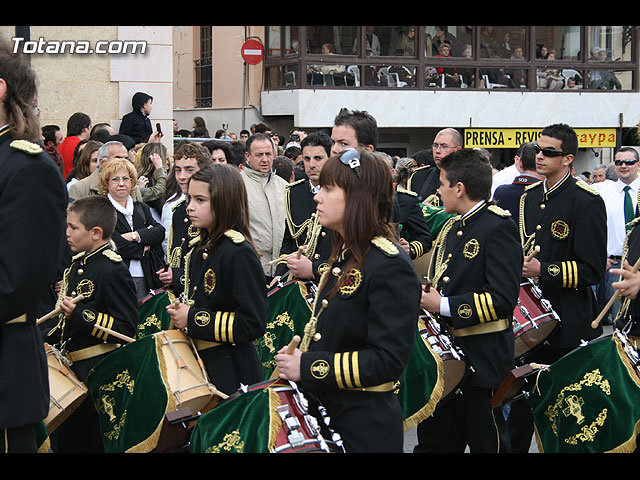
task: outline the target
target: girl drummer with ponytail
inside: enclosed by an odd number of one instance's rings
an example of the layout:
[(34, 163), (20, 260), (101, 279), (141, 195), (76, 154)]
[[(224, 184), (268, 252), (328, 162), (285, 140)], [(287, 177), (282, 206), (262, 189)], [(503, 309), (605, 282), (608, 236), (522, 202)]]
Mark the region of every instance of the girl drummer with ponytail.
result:
[(312, 318), (307, 326), (301, 346), (289, 354), (283, 348), (276, 357), (280, 377), (297, 382), (305, 392), (315, 397), (326, 408), (333, 428), (341, 435), (347, 452), (403, 452), (403, 418), (400, 404), (394, 390), (394, 384), (400, 377), (408, 361), (419, 311), (421, 285), (407, 253), (399, 246), (397, 236), (391, 224), (393, 194), (390, 167), (374, 153), (349, 148), (327, 161), (320, 175), (321, 190), (315, 196), (320, 224), (334, 231), (334, 241), (330, 264), (320, 281)]
[(262, 336), (266, 329), (267, 304), (263, 270), (249, 231), (247, 194), (238, 170), (226, 164), (218, 164), (201, 169), (192, 176), (189, 183), (187, 212), (193, 226), (199, 228), (200, 234), (189, 245), (189, 250), (185, 257), (185, 283), (183, 303), (174, 303), (166, 308), (176, 328), (184, 329), (193, 340), (211, 381), (219, 391), (229, 395), (235, 392), (241, 384), (250, 385), (263, 380), (262, 368), (253, 341)]

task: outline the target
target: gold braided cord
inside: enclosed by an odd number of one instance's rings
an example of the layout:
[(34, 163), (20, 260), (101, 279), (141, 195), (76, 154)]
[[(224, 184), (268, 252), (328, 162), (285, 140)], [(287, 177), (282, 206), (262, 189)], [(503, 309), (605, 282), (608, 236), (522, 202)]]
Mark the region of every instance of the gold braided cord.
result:
[(525, 199), (527, 194), (526, 192), (520, 197), (519, 208), (519, 228), (522, 250), (525, 257), (531, 254), (535, 247), (535, 232), (530, 235), (527, 234), (524, 219), (524, 213)]
[(318, 290), (314, 300), (312, 315), (310, 319), (304, 327), (304, 333), (299, 348), (303, 352), (307, 352), (311, 341), (316, 334), (317, 320), (325, 307), (321, 304), (321, 309), (317, 314), (318, 299), (323, 288), (326, 282), (326, 278), (330, 271), (331, 270), (326, 270), (321, 276), (318, 286)]
[(428, 271), (432, 276), (431, 280), (433, 288), (437, 288), (438, 281), (446, 269), (448, 264), (448, 259), (443, 261), (447, 237), (454, 224), (461, 218), (458, 214), (457, 216), (449, 218), (443, 226), (435, 240), (433, 246), (437, 253), (431, 257), (430, 263)]

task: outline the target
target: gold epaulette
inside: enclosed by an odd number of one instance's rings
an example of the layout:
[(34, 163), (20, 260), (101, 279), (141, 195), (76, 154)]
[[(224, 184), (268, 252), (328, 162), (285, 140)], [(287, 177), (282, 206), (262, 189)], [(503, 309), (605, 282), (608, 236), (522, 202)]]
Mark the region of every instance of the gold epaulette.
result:
[(287, 184), (285, 188), (290, 188), (301, 183), (305, 182), (307, 180), (304, 178), (297, 181), (293, 182)]
[(486, 209), (491, 212), (501, 217), (510, 217), (511, 215), (509, 211), (505, 210), (500, 207), (496, 205), (491, 205)]
[(223, 234), (230, 239), (236, 244), (239, 244), (245, 241), (245, 236), (241, 233), (235, 230), (231, 229), (228, 230)]
[(409, 195), (417, 197), (418, 195), (417, 193), (400, 187), (398, 187), (397, 190), (400, 193), (409, 194)]
[(41, 146), (35, 143), (25, 140), (15, 140), (10, 143), (10, 147), (11, 147), (17, 150), (23, 151), (29, 154), (34, 155), (41, 153), (43, 150)]
[(379, 249), (386, 255), (390, 257), (398, 256), (399, 251), (395, 244), (389, 240), (383, 237), (379, 236), (372, 239), (371, 242), (374, 245)]
[(542, 182), (541, 180), (533, 184), (525, 186), (524, 192), (525, 190), (525, 192), (530, 190), (542, 184)]
[(108, 249), (105, 249), (102, 253), (103, 255), (112, 261), (116, 263), (122, 261), (122, 257), (118, 254), (112, 250)]
[(576, 183), (577, 186), (590, 193), (595, 196), (599, 196), (599, 191), (592, 187), (582, 180), (578, 180)]

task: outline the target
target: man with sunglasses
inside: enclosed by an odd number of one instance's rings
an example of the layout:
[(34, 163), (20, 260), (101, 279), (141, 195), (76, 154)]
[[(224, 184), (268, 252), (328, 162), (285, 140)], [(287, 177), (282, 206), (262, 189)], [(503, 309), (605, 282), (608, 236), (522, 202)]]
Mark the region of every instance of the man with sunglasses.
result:
[[(579, 346), (583, 340), (588, 341), (596, 338), (602, 334), (602, 327), (592, 328), (591, 323), (597, 314), (596, 300), (592, 288), (602, 280), (607, 256), (607, 222), (604, 202), (596, 190), (571, 175), (571, 165), (578, 150), (578, 140), (575, 131), (566, 124), (556, 124), (544, 128), (537, 143), (536, 172), (544, 176), (543, 180), (526, 188), (520, 200), (520, 206), (523, 216), (519, 224), (523, 253), (528, 256), (536, 246), (540, 247), (539, 253), (529, 261), (524, 260), (522, 276), (536, 279), (544, 295), (561, 319), (561, 325), (538, 350), (526, 358), (527, 362), (551, 364)], [(529, 409), (517, 409), (513, 408), (508, 419), (513, 452), (528, 450), (533, 432), (533, 423)]]
[[(607, 245), (607, 261), (604, 281), (598, 291), (598, 309), (602, 310), (615, 291), (610, 284), (619, 278), (609, 273), (610, 268), (621, 268), (620, 261), (622, 256), (624, 243), (628, 228), (626, 224), (635, 218), (640, 181), (638, 174), (640, 168), (638, 152), (630, 147), (623, 147), (615, 155), (614, 160), (615, 170), (619, 180), (615, 182), (603, 182), (599, 191), (606, 205), (608, 238)], [(620, 302), (616, 300), (610, 311), (611, 315), (611, 321), (615, 320), (620, 307)]]

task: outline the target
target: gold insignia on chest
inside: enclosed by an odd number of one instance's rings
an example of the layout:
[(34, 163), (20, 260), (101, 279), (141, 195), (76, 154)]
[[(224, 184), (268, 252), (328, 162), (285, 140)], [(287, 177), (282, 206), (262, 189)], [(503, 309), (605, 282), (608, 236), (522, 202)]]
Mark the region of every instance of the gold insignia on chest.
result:
[(315, 360), (310, 367), (310, 371), (313, 377), (319, 379), (324, 379), (328, 375), (330, 368), (329, 363), (324, 360)]
[(469, 304), (461, 304), (458, 309), (457, 312), (460, 317), (463, 318), (467, 319), (467, 318), (471, 317), (473, 311)]
[(464, 245), (463, 250), (463, 256), (467, 259), (473, 259), (478, 255), (480, 248), (479, 242), (475, 239), (471, 239)]
[(554, 238), (561, 240), (567, 238), (569, 234), (569, 226), (565, 221), (561, 220), (555, 220), (551, 225), (551, 233)]
[(322, 275), (323, 274), (329, 270), (330, 270), (330, 266), (327, 262), (320, 264), (320, 266), (318, 268), (318, 273)]
[(354, 268), (344, 275), (342, 285), (339, 289), (339, 292), (342, 297), (346, 296), (350, 296), (354, 294), (360, 286), (362, 282), (362, 274), (360, 270)]
[(187, 232), (189, 237), (193, 238), (199, 235), (199, 228), (192, 226), (194, 225), (189, 225)]
[(87, 299), (91, 297), (94, 291), (94, 285), (92, 281), (88, 279), (84, 279), (76, 286), (76, 292), (83, 295)]
[(198, 312), (194, 317), (194, 321), (198, 326), (203, 327), (209, 324), (210, 322), (210, 314), (205, 311), (201, 311), (203, 312)]
[(216, 284), (216, 277), (215, 273), (213, 269), (209, 269), (205, 272), (204, 277), (204, 289), (206, 294), (210, 295), (215, 288)]

